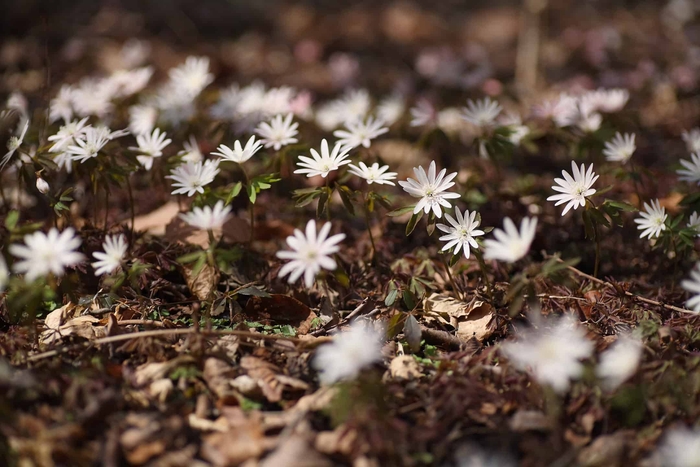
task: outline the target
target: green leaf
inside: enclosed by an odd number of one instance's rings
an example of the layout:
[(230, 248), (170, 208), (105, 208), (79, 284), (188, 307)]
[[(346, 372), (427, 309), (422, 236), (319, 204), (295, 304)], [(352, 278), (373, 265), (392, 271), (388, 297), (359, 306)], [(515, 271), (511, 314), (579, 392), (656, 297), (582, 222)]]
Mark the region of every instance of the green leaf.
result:
[(19, 218), (19, 212), (15, 210), (8, 212), (5, 222), (5, 227), (10, 231), (14, 230), (17, 225)]
[(186, 264), (199, 260), (200, 257), (205, 256), (207, 256), (205, 252), (201, 250), (183, 255), (177, 258), (177, 262), (181, 263), (182, 264)]
[(317, 218), (321, 218), (326, 209), (328, 209), (328, 201), (330, 197), (330, 190), (324, 187), (320, 195), (319, 200), (317, 207)]
[(422, 210), (418, 212), (420, 213), (413, 214), (406, 227), (406, 236), (408, 236), (412, 233), (416, 226), (418, 222), (422, 217), (423, 216), (423, 212)]
[(387, 213), (387, 216), (392, 217), (397, 217), (413, 211), (415, 209), (415, 205), (410, 205), (412, 206), (407, 206), (391, 211)]
[(249, 184), (246, 188), (249, 200), (253, 204), (255, 203), (257, 195), (257, 192), (254, 184)]
[(633, 212), (638, 211), (636, 207), (630, 204), (623, 202), (607, 199), (606, 198), (603, 204), (605, 206), (610, 206), (615, 208), (621, 211), (629, 212)]
[(398, 297), (399, 291), (399, 290), (395, 288), (392, 290), (390, 290), (385, 299), (384, 302), (387, 307), (389, 307), (393, 305)]
[(414, 293), (407, 289), (404, 289), (402, 295), (403, 301), (406, 306), (408, 310), (413, 310), (417, 305), (417, 298)]
[(226, 198), (225, 203), (226, 205), (230, 204), (233, 199), (236, 198), (241, 191), (243, 185), (242, 182), (237, 182), (232, 188), (230, 192), (228, 194)]
[(422, 334), (420, 326), (417, 320), (413, 315), (409, 315), (406, 320), (404, 324), (403, 331), (407, 341), (409, 345), (410, 350), (414, 353), (418, 352), (420, 349), (421, 336)]
[(269, 298), (271, 294), (261, 289), (256, 287), (250, 286), (251, 287), (246, 287), (239, 290), (236, 293), (240, 295), (249, 296), (255, 296)]
[(397, 313), (390, 319), (387, 328), (387, 339), (392, 339), (401, 332), (404, 326), (405, 321), (409, 315), (405, 313)]
[(344, 205), (346, 209), (351, 215), (355, 216), (354, 206), (351, 197), (353, 196), (353, 192), (345, 185), (340, 185), (336, 183), (336, 188)]

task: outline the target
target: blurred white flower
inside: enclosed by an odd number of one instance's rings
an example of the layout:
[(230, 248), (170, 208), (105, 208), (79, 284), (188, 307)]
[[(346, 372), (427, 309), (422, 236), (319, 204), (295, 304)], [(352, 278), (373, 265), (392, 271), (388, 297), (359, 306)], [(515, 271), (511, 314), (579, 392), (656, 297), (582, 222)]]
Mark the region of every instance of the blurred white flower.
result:
[(129, 147), (129, 149), (138, 152), (137, 159), (146, 170), (150, 170), (152, 167), (154, 159), (162, 156), (162, 150), (171, 143), (171, 139), (167, 139), (167, 134), (158, 128), (155, 128), (152, 133), (141, 134), (136, 136), (138, 147)]
[(621, 111), (629, 100), (629, 94), (628, 90), (620, 88), (614, 88), (616, 89), (600, 90), (599, 91), (602, 95), (599, 101), (597, 110), (607, 113), (613, 113)]
[(81, 137), (89, 126), (86, 126), (89, 117), (86, 117), (81, 120), (74, 120), (64, 124), (60, 127), (58, 132), (54, 135), (49, 136), (48, 140), (54, 143), (49, 150), (49, 152), (63, 152), (68, 146), (73, 144), (76, 138)]
[(612, 140), (605, 143), (605, 147), (603, 153), (608, 161), (626, 163), (632, 156), (636, 149), (635, 140), (636, 136), (634, 133), (630, 134), (626, 133), (623, 135), (617, 131)]
[(128, 248), (128, 244), (123, 234), (120, 235), (106, 236), (103, 246), (103, 252), (93, 252), (93, 257), (99, 261), (92, 262), (92, 266), (95, 270), (95, 275), (98, 276), (105, 274), (110, 274), (118, 268), (123, 260)]
[(322, 384), (331, 384), (344, 380), (349, 380), (357, 377), (361, 370), (373, 364), (382, 360), (382, 347), (385, 339), (383, 329), (377, 329), (369, 323), (354, 321), (348, 329), (334, 334), (332, 342), (319, 347), (314, 356), (313, 365), (319, 373), (319, 379)]
[(114, 87), (108, 79), (88, 78), (84, 78), (80, 82), (73, 90), (71, 94), (73, 108), (80, 117), (93, 116), (103, 119), (112, 112), (113, 108), (112, 100), (114, 96)]
[(551, 386), (556, 392), (563, 393), (569, 388), (570, 380), (579, 378), (583, 372), (583, 365), (580, 360), (590, 357), (594, 348), (593, 344), (586, 336), (585, 331), (575, 319), (566, 315), (560, 318), (550, 318), (542, 321), (540, 329), (524, 329), (520, 338), (515, 342), (508, 342), (503, 345), (503, 352), (518, 369), (525, 371), (529, 371), (539, 383)]
[(681, 283), (682, 288), (693, 294), (686, 302), (686, 307), (696, 313), (700, 313), (700, 263), (696, 263), (695, 267), (690, 272), (690, 279), (684, 279)]
[(700, 236), (700, 216), (697, 212), (693, 212), (689, 217), (688, 224), (687, 222), (687, 227), (690, 228), (694, 229), (696, 231), (696, 235)]
[(675, 172), (680, 175), (679, 180), (683, 181), (687, 181), (691, 183), (696, 183), (700, 186), (700, 154), (696, 153), (692, 153), (690, 162), (681, 158), (680, 163), (685, 169), (680, 169)]
[(359, 162), (359, 167), (353, 164), (348, 164), (348, 171), (353, 174), (366, 180), (368, 184), (376, 183), (379, 184), (395, 185), (391, 180), (396, 179), (398, 173), (392, 172), (387, 172), (390, 166), (386, 165), (380, 167), (378, 163), (374, 163), (369, 167), (363, 162)]
[(578, 127), (585, 132), (589, 133), (593, 133), (599, 129), (602, 123), (602, 115), (596, 112), (586, 114), (582, 114), (577, 124)]
[(686, 145), (688, 152), (693, 153), (700, 153), (700, 128), (694, 128), (689, 131), (683, 131), (681, 136)]
[(507, 113), (509, 114), (503, 115), (499, 119), (499, 124), (506, 127), (510, 130), (510, 134), (508, 135), (508, 139), (514, 146), (518, 146), (524, 138), (530, 134), (530, 128), (527, 126), (522, 124), (522, 120), (519, 114), (512, 112)]
[(427, 99), (419, 99), (416, 103), (410, 110), (411, 119), (410, 126), (414, 127), (425, 126), (434, 124), (437, 118), (437, 112), (433, 105)]
[(665, 222), (667, 218), (665, 208), (661, 207), (658, 199), (651, 201), (651, 204), (644, 202), (644, 211), (640, 213), (640, 217), (633, 221), (638, 224), (638, 230), (642, 230), (640, 238), (648, 237), (650, 239), (658, 237), (666, 228)]
[(484, 255), (484, 259), (493, 259), (513, 263), (524, 257), (528, 252), (535, 235), (537, 223), (537, 217), (530, 218), (526, 217), (522, 219), (519, 232), (512, 220), (508, 216), (504, 220), (504, 229), (495, 228), (493, 232), (495, 239), (488, 239), (484, 241), (485, 250)]
[(131, 70), (117, 70), (108, 78), (112, 87), (114, 96), (123, 98), (131, 96), (139, 92), (145, 88), (153, 74), (153, 68), (149, 66)]
[(438, 112), (435, 124), (442, 131), (449, 135), (459, 135), (464, 130), (467, 125), (463, 118), (462, 118), (460, 110), (454, 107), (448, 107)]
[(63, 275), (65, 268), (81, 262), (85, 258), (82, 254), (76, 251), (81, 244), (81, 239), (75, 236), (75, 232), (71, 227), (59, 232), (56, 228), (52, 228), (47, 234), (39, 231), (24, 236), (24, 245), (16, 244), (10, 245), (9, 252), (22, 260), (13, 263), (13, 271), (19, 274), (25, 273), (25, 279), (29, 282), (52, 273), (57, 276)]
[(60, 119), (61, 119), (65, 122), (69, 122), (73, 116), (73, 88), (68, 85), (62, 85), (57, 96), (50, 101), (49, 119), (52, 123)]
[(315, 149), (311, 148), (310, 150), (312, 157), (304, 156), (298, 156), (301, 162), (297, 162), (297, 166), (302, 167), (294, 171), (295, 174), (306, 174), (308, 178), (319, 175), (326, 178), (330, 172), (336, 170), (343, 165), (351, 163), (347, 159), (350, 148), (337, 143), (334, 145), (333, 150), (329, 150), (329, 146), (327, 140), (323, 139), (321, 143), (321, 153), (319, 154)]
[(462, 248), (465, 258), (470, 258), (470, 247), (478, 250), (478, 244), (474, 237), (485, 235), (485, 232), (476, 228), (480, 225), (480, 219), (477, 219), (477, 212), (465, 210), (464, 216), (458, 208), (455, 209), (456, 220), (447, 213), (444, 215), (450, 225), (438, 223), (437, 228), (448, 235), (440, 236), (438, 240), (448, 242), (443, 246), (442, 251), (446, 251), (454, 249), (452, 253), (456, 256)]
[(224, 204), (221, 200), (216, 203), (214, 207), (206, 206), (202, 208), (198, 207), (194, 207), (192, 211), (188, 213), (180, 214), (179, 217), (191, 226), (203, 230), (211, 230), (221, 228), (228, 219), (231, 211), (231, 206), (224, 206)]
[(416, 214), (422, 210), (427, 214), (432, 210), (437, 218), (442, 218), (442, 210), (441, 206), (448, 208), (453, 207), (447, 199), (455, 199), (460, 197), (460, 194), (446, 191), (456, 184), (452, 180), (457, 176), (457, 172), (446, 175), (446, 169), (443, 168), (436, 176), (436, 166), (435, 161), (431, 161), (427, 175), (422, 166), (413, 168), (416, 179), (409, 178), (405, 181), (399, 181), (399, 185), (410, 195), (420, 199), (414, 209), (413, 213)]
[(661, 458), (663, 467), (700, 467), (700, 430), (696, 428), (692, 430), (684, 428), (672, 428), (667, 431), (659, 451)]
[(462, 117), (467, 121), (480, 128), (492, 126), (495, 122), (502, 109), (499, 103), (488, 97), (477, 101), (467, 100), (467, 107), (462, 109)]
[(551, 187), (553, 190), (559, 192), (560, 194), (549, 196), (547, 201), (556, 201), (555, 206), (565, 203), (567, 203), (562, 213), (562, 217), (572, 208), (584, 207), (586, 203), (586, 198), (593, 195), (596, 191), (592, 186), (599, 177), (593, 171), (593, 165), (592, 163), (586, 171), (585, 164), (581, 164), (580, 170), (573, 160), (571, 163), (573, 177), (566, 171), (562, 169), (562, 176), (565, 178), (555, 178), (554, 180), (557, 185)]
[(402, 117), (405, 111), (405, 106), (406, 106), (404, 98), (398, 94), (392, 94), (381, 100), (376, 109), (376, 114), (379, 120), (383, 121), (388, 125), (392, 125)]
[(256, 133), (262, 137), (261, 141), (266, 148), (273, 147), (274, 151), (279, 151), (281, 147), (298, 142), (298, 139), (294, 137), (298, 134), (297, 130), (298, 126), (298, 122), (292, 122), (293, 117), (293, 113), (288, 113), (284, 118), (281, 114), (276, 116), (269, 122), (261, 122), (256, 129)]
[(631, 377), (636, 371), (642, 356), (643, 346), (642, 342), (638, 339), (629, 335), (621, 335), (615, 343), (601, 355), (601, 359), (596, 369), (597, 376), (603, 380), (603, 386), (610, 391), (615, 389)]
[(539, 118), (553, 120), (556, 126), (561, 128), (575, 124), (579, 117), (578, 99), (566, 93), (561, 93), (557, 99), (546, 101), (542, 103), (534, 108), (534, 114)]
[(216, 175), (220, 172), (218, 160), (209, 160), (207, 161), (200, 161), (196, 163), (189, 162), (182, 164), (171, 171), (171, 175), (164, 177), (174, 181), (173, 188), (177, 188), (170, 193), (172, 194), (185, 194), (190, 197), (197, 193), (204, 193), (204, 187), (214, 181)]
[(199, 162), (203, 159), (203, 155), (200, 150), (198, 143), (196, 139), (193, 135), (190, 135), (189, 140), (183, 143), (183, 150), (178, 153), (178, 154), (183, 162), (190, 162), (195, 163)]
[(348, 91), (338, 99), (323, 104), (317, 109), (315, 117), (316, 122), (324, 131), (330, 131), (347, 122), (354, 121), (365, 118), (369, 111), (371, 104), (369, 94), (365, 89)]
[[(18, 136), (14, 136), (10, 137), (7, 143), (7, 147), (8, 151), (4, 156), (0, 162), (0, 170), (4, 168), (9, 161), (22, 144), (30, 123), (28, 119), (23, 119), (24, 124)], [(20, 120), (20, 124), (23, 122)]]
[(342, 144), (354, 148), (360, 146), (369, 148), (371, 144), (371, 140), (379, 136), (388, 132), (388, 128), (383, 126), (384, 122), (381, 120), (376, 120), (371, 116), (365, 121), (361, 120), (349, 121), (345, 122), (345, 128), (348, 130), (337, 130), (332, 134), (338, 138), (338, 144)]
[(197, 97), (202, 91), (207, 86), (212, 82), (214, 78), (213, 74), (209, 73), (209, 57), (199, 57), (189, 56), (184, 63), (170, 70), (169, 71), (170, 82), (172, 83), (173, 91), (183, 93), (190, 99)]
[(158, 110), (156, 107), (149, 105), (135, 105), (128, 108), (129, 116), (129, 130), (135, 135), (148, 134), (152, 132), (156, 124), (158, 116)]
[(217, 149), (218, 152), (213, 152), (210, 154), (219, 156), (224, 161), (229, 161), (241, 164), (248, 160), (258, 151), (263, 147), (262, 141), (255, 141), (255, 137), (254, 135), (249, 138), (244, 148), (237, 139), (234, 143), (234, 148), (232, 149), (225, 145), (220, 145)]
[(328, 237), (332, 225), (326, 222), (317, 234), (316, 221), (311, 219), (306, 225), (305, 234), (300, 229), (295, 229), (294, 234), (288, 237), (286, 241), (291, 250), (278, 251), (276, 255), (279, 259), (292, 260), (283, 266), (278, 273), (279, 277), (289, 275), (288, 282), (294, 284), (303, 274), (305, 286), (309, 289), (313, 284), (315, 277), (322, 269), (335, 270), (337, 265), (331, 255), (338, 252), (340, 248), (338, 244), (345, 238), (345, 234), (338, 234)]

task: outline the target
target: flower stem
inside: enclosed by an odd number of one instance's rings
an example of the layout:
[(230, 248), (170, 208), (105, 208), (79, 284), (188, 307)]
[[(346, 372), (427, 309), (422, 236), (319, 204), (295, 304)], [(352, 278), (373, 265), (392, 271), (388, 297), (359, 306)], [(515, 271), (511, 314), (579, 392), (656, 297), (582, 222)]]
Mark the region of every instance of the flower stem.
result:
[(328, 195), (328, 199), (326, 202), (325, 209), (327, 221), (331, 220), (330, 210), (331, 194), (332, 193), (330, 187), (330, 179), (327, 175), (326, 178), (326, 190)]
[(131, 236), (129, 244), (129, 248), (131, 249), (131, 245), (133, 244), (135, 227), (135, 211), (133, 194), (132, 187), (130, 179), (132, 174), (128, 174), (126, 177), (127, 191), (129, 199), (130, 205), (130, 236)]
[(485, 262), (483, 257), (479, 251), (475, 249), (474, 253), (477, 259), (481, 271), (482, 277), (485, 282), (487, 286), (487, 292), (491, 301), (493, 301), (493, 291), (491, 282), (488, 276)]
[(372, 249), (370, 260), (371, 263), (374, 263), (376, 252), (376, 246), (371, 227), (370, 218), (370, 213), (367, 207), (366, 198), (365, 201), (365, 205), (364, 209), (365, 219), (366, 225), (370, 240)]
[(641, 209), (642, 205), (642, 201), (641, 190), (640, 190), (637, 178), (637, 173), (633, 162), (630, 159), (630, 166), (633, 182), (633, 184), (637, 198), (637, 207)]
[[(250, 228), (250, 232), (249, 243), (253, 244), (252, 243), (254, 236), (255, 218), (254, 207), (254, 203), (249, 200), (249, 204), (248, 211), (249, 209)], [(247, 191), (249, 184), (249, 178), (247, 173), (245, 169), (242, 164), (238, 164), (244, 176), (246, 191)]]
[(457, 285), (452, 274), (448, 259), (444, 259), (445, 268), (449, 279), (450, 283), (452, 286), (458, 299), (462, 301), (464, 300), (464, 297), (461, 290)]

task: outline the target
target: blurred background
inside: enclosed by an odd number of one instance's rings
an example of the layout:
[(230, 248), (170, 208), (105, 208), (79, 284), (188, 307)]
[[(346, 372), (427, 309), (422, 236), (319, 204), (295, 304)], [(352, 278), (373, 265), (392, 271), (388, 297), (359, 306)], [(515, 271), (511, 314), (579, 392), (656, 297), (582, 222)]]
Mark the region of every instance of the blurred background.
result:
[[(427, 93), (432, 100), (451, 100), (455, 94), (509, 96), (526, 103), (549, 91), (585, 89), (600, 87), (628, 87), (634, 95), (650, 98), (642, 105), (637, 96), (630, 105), (640, 110), (643, 123), (692, 123), (699, 115), (700, 103), (694, 99), (700, 70), (700, 25), (697, 20), (700, 0), (634, 1), (529, 0), (513, 1), (402, 0), (398, 1), (162, 0), (27, 0), (3, 3), (0, 21), (0, 94), (17, 90), (29, 94), (45, 89), (54, 90), (59, 82), (73, 83), (98, 69), (106, 73), (124, 66), (129, 60), (152, 63), (161, 77), (169, 67), (179, 64), (187, 54), (209, 55), (219, 86), (235, 81), (245, 84), (259, 78), (271, 85), (285, 84), (312, 91), (315, 97), (334, 94), (347, 87), (366, 87), (375, 92), (400, 92), (409, 96)], [(134, 47), (121, 47), (130, 40)]]

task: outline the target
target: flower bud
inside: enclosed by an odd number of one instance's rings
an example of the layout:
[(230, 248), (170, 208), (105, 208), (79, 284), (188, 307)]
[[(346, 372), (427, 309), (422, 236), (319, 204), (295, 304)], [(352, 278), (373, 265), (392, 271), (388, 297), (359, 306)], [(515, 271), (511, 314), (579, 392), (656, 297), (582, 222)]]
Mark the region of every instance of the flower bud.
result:
[(38, 177), (36, 181), (36, 186), (37, 190), (43, 194), (47, 194), (50, 188), (49, 184), (42, 178)]

